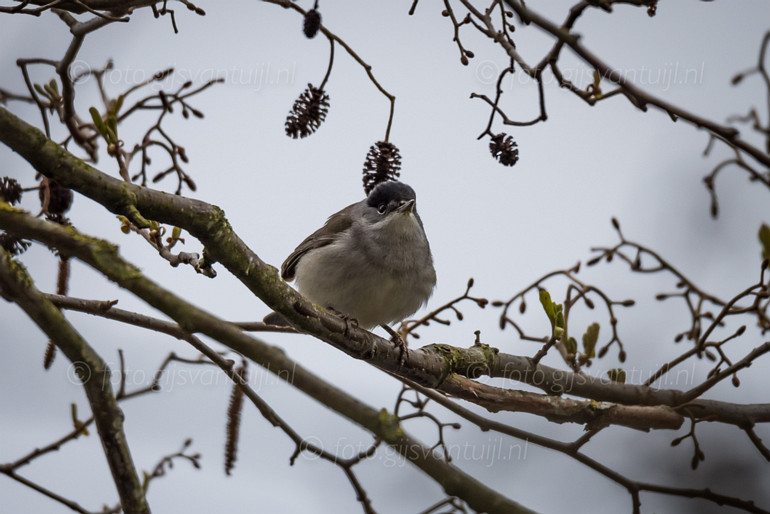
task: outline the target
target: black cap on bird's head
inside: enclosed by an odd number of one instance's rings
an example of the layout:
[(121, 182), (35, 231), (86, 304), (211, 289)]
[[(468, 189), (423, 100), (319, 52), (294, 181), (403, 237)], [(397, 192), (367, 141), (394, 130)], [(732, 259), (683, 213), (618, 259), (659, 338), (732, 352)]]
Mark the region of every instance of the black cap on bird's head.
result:
[(378, 184), (372, 191), (367, 198), (366, 202), (368, 206), (376, 209), (381, 213), (392, 210), (407, 203), (414, 204), (416, 200), (416, 195), (414, 190), (409, 186), (401, 182), (389, 181)]

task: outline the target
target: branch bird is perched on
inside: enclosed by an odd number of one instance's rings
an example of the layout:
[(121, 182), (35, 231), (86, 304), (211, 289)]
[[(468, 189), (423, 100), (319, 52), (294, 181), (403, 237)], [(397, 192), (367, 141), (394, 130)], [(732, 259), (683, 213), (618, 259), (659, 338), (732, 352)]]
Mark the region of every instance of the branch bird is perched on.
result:
[[(430, 297), (436, 282), (436, 276), (429, 244), (416, 208), (416, 195), (411, 186), (398, 182), (384, 182), (375, 187), (366, 199), (345, 208), (329, 217), (325, 225), (305, 239), (284, 262), (281, 269), (281, 277), (288, 281), (295, 280), (297, 289), (314, 303), (333, 309), (357, 321), (359, 326), (368, 329), (381, 325), (393, 334), (388, 324), (400, 321), (417, 311)], [(265, 318), (266, 323), (286, 324), (280, 315), (274, 312)]]

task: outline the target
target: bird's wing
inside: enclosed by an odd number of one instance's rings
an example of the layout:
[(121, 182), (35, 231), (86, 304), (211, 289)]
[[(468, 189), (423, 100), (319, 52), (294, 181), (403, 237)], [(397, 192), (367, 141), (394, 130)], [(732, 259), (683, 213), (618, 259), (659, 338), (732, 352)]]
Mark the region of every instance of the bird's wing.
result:
[(330, 216), (324, 226), (316, 231), (305, 239), (284, 262), (281, 268), (281, 275), (284, 280), (289, 281), (293, 280), (296, 272), (296, 267), (300, 260), (308, 251), (325, 246), (334, 242), (337, 238), (339, 233), (348, 229), (352, 224), (351, 210), (357, 204), (353, 204), (338, 212)]

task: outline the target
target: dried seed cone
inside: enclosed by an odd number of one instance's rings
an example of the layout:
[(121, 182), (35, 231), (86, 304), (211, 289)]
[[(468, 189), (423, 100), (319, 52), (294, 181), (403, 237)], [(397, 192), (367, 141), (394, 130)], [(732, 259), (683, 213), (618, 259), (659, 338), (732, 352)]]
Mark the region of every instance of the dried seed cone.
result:
[(397, 180), (400, 175), (401, 162), (401, 158), (399, 150), (396, 146), (389, 142), (379, 141), (370, 147), (363, 168), (363, 181), (365, 193), (368, 195), (379, 183), (393, 180)]
[(314, 8), (306, 13), (303, 26), (303, 31), (307, 38), (311, 39), (315, 37), (320, 27), (321, 23), (321, 13)]
[(32, 244), (28, 241), (6, 232), (0, 232), (0, 247), (1, 247), (12, 255), (19, 255), (26, 251)]
[(315, 88), (312, 84), (308, 84), (308, 88), (297, 98), (285, 122), (285, 130), (287, 135), (295, 139), (300, 138), (304, 138), (314, 133), (325, 119), (329, 106), (329, 97), (323, 89)]
[(2, 177), (0, 180), (0, 198), (12, 205), (16, 204), (20, 201), (22, 194), (22, 189), (20, 184), (15, 179), (7, 177)]
[(503, 133), (492, 136), (489, 146), (492, 156), (499, 162), (505, 166), (514, 166), (518, 160), (519, 151), (517, 147), (518, 145), (511, 136)]

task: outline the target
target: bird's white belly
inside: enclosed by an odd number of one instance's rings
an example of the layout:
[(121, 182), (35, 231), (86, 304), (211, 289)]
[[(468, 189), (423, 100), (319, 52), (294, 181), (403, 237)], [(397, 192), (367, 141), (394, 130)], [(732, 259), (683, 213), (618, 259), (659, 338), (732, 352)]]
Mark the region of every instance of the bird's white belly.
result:
[[(310, 300), (324, 307), (331, 307), (356, 319), (362, 328), (371, 328), (379, 324), (387, 324), (399, 321), (412, 314), (426, 302), (431, 293), (436, 278), (418, 276), (415, 265), (408, 263), (401, 269), (388, 269), (373, 264), (365, 255), (343, 250), (337, 242), (308, 253), (298, 263), (296, 273), (296, 285), (299, 291)], [(343, 256), (347, 266), (341, 266), (340, 261)]]

